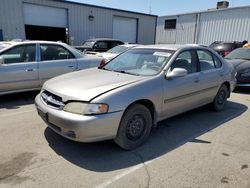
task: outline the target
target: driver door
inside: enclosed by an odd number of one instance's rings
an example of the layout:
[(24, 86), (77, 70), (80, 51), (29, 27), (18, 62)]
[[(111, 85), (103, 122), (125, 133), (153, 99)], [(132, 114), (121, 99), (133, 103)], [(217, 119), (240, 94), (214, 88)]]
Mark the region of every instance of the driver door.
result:
[(199, 102), (199, 97), (200, 83), (199, 85), (200, 74), (198, 71), (198, 63), (195, 51), (191, 50), (187, 50), (180, 53), (177, 57), (172, 63), (168, 71), (172, 71), (175, 68), (182, 68), (186, 69), (188, 74), (183, 77), (176, 77), (168, 80), (164, 78), (163, 84), (164, 92), (164, 96), (162, 112), (161, 117), (166, 118), (175, 115), (188, 110), (197, 106)]

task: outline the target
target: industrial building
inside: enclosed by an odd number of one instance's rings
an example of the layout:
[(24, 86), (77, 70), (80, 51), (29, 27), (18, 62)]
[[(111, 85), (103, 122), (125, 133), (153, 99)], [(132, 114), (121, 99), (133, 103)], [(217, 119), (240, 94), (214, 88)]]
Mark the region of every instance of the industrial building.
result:
[(61, 0), (1, 0), (0, 5), (0, 40), (24, 39), (33, 40), (47, 40), (68, 42), (73, 45), (80, 45), (84, 41), (90, 38), (104, 37), (109, 38), (114, 38), (122, 40), (126, 42), (145, 44), (151, 44), (155, 43), (157, 17), (158, 16), (109, 8)]
[[(246, 40), (250, 41), (250, 6), (228, 8), (228, 2), (219, 2), (217, 5), (217, 8), (205, 11), (175, 15), (158, 17), (157, 26), (156, 43), (160, 44), (163, 43), (174, 43), (178, 44), (193, 43), (208, 45), (215, 41), (240, 41)], [(220, 3), (226, 6), (220, 6), (219, 7)]]

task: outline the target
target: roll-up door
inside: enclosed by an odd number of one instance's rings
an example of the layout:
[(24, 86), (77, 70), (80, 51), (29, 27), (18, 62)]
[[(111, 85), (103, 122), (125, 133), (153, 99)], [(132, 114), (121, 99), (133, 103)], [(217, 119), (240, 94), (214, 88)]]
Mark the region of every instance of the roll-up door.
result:
[(23, 5), (24, 15), (24, 17), (25, 25), (29, 25), (46, 26), (55, 27), (66, 28), (68, 24), (67, 21), (67, 9), (50, 7), (48, 6), (43, 6), (25, 3)]
[(118, 39), (119, 39), (125, 42), (136, 43), (137, 41), (137, 21), (138, 23), (137, 19), (133, 18), (122, 17), (118, 16), (114, 16), (113, 19), (113, 38)]

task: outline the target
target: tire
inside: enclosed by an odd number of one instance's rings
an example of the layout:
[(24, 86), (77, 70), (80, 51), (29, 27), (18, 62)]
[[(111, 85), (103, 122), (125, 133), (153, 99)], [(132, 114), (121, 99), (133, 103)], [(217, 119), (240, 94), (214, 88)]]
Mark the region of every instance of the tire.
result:
[(224, 83), (220, 88), (216, 95), (212, 104), (213, 106), (213, 110), (216, 111), (221, 111), (225, 108), (227, 101), (227, 100), (229, 93), (227, 86)]
[(116, 138), (114, 140), (118, 146), (119, 145), (122, 148), (126, 150), (131, 150), (136, 148), (146, 141), (149, 136), (152, 126), (152, 117), (150, 112), (149, 109), (144, 106), (140, 104), (134, 104), (126, 110), (121, 120)]

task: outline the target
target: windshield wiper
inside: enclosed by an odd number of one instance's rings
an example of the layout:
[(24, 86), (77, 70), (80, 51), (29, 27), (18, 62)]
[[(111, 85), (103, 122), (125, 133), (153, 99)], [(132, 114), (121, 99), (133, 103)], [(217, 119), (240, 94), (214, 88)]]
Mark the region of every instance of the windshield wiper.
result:
[(139, 74), (129, 72), (122, 70), (112, 70), (115, 72), (123, 73), (132, 75), (139, 76)]
[(113, 71), (114, 70), (108, 69), (104, 67), (103, 67), (100, 66), (96, 68), (109, 71)]

